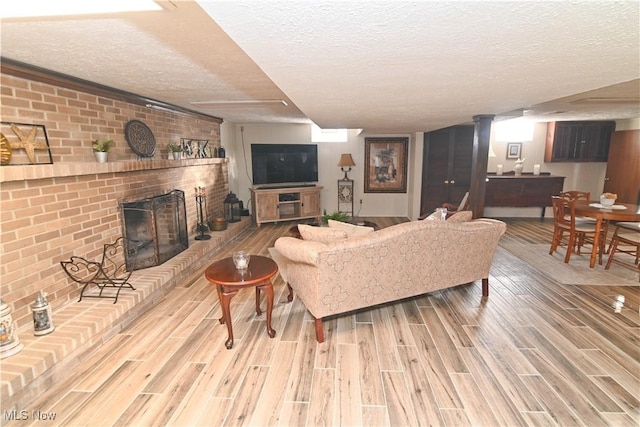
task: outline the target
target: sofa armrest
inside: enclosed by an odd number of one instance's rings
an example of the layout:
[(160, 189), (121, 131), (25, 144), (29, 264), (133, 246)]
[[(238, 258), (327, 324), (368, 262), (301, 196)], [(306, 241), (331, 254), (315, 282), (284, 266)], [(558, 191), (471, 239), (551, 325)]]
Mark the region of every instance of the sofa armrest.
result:
[(506, 231), (507, 225), (502, 221), (490, 218), (481, 217), (481, 218), (474, 219), (472, 222), (484, 222), (494, 224), (500, 228), (500, 233), (501, 237)]
[(317, 265), (319, 258), (319, 252), (327, 249), (327, 245), (319, 242), (307, 241), (291, 237), (280, 237), (275, 242), (274, 246), (281, 255), (285, 257), (290, 261), (303, 263), (311, 265)]

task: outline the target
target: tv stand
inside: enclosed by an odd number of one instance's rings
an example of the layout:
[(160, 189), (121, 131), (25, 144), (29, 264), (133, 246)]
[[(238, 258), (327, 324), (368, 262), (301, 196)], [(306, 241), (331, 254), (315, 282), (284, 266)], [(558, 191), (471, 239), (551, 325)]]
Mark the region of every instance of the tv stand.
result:
[(320, 193), (323, 187), (314, 185), (302, 186), (280, 188), (250, 188), (252, 209), (252, 217), (258, 228), (263, 223), (296, 220), (314, 218), (319, 222), (322, 216), (321, 211), (321, 202)]

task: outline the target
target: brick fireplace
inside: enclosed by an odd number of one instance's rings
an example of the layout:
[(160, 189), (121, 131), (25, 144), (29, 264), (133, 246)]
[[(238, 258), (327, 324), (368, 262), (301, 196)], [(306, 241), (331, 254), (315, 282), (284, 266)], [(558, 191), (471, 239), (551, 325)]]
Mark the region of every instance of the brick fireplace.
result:
[[(164, 194), (169, 188), (184, 191), (187, 234), (194, 236), (197, 218), (193, 187), (206, 187), (210, 217), (217, 210), (222, 210), (224, 197), (229, 192), (227, 159), (208, 159), (168, 160), (167, 143), (186, 137), (209, 140), (212, 147), (220, 147), (220, 119), (153, 109), (130, 102), (71, 88), (67, 85), (41, 81), (27, 73), (19, 77), (14, 71), (8, 72), (2, 63), (0, 104), (3, 121), (45, 125), (54, 164), (42, 165), (0, 166), (1, 239), (0, 264), (0, 295), (10, 306), (19, 327), (28, 327), (31, 322), (30, 305), (39, 291), (46, 292), (54, 310), (77, 301), (80, 288), (64, 275), (59, 262), (73, 255), (80, 255), (90, 260), (98, 260), (104, 244), (112, 242), (122, 235), (120, 201), (151, 194)], [(129, 148), (124, 136), (125, 123), (133, 119), (143, 121), (153, 132), (157, 141), (157, 150), (153, 158), (141, 159)], [(115, 141), (108, 164), (96, 164), (91, 147), (92, 140), (110, 138)], [(9, 140), (15, 139), (15, 135), (6, 135)]]
[(189, 242), (188, 240), (184, 191), (174, 190), (163, 194), (155, 195), (134, 200), (123, 201), (119, 203), (123, 225), (123, 234), (125, 245), (125, 258), (127, 270), (131, 271), (159, 265), (163, 263), (188, 248)]

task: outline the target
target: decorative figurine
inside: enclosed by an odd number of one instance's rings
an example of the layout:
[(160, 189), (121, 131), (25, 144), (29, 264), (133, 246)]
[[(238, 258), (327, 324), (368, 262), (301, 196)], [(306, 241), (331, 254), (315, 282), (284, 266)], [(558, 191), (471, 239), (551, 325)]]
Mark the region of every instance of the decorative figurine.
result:
[(19, 341), (16, 324), (11, 315), (11, 308), (4, 301), (0, 300), (0, 358), (3, 359), (13, 355), (22, 350), (23, 346)]
[(35, 301), (31, 307), (33, 316), (34, 334), (36, 336), (49, 334), (55, 329), (52, 318), (51, 307), (46, 297), (47, 293), (43, 294), (40, 290)]

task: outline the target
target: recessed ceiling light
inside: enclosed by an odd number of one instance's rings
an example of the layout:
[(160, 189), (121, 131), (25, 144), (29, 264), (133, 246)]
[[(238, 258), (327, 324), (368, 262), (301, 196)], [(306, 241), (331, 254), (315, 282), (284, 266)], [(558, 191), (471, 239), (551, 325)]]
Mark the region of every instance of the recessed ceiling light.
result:
[(0, 10), (2, 18), (39, 17), (72, 15), (95, 14), (141, 11), (145, 11), (162, 10), (162, 7), (152, 0), (79, 0), (4, 0)]

